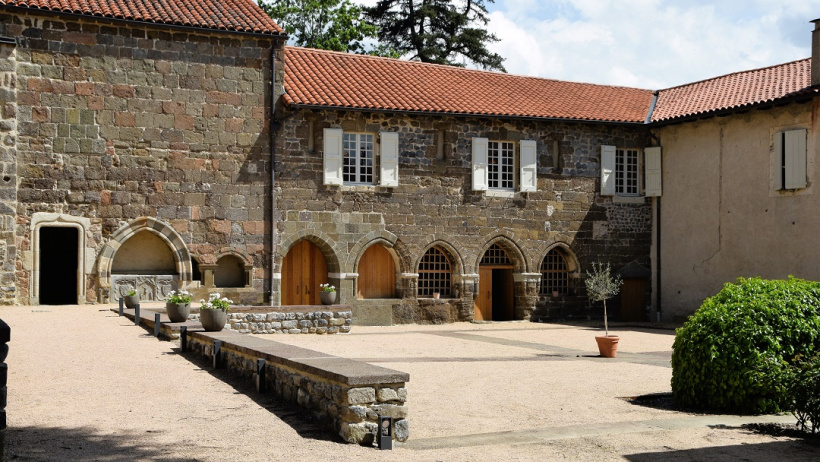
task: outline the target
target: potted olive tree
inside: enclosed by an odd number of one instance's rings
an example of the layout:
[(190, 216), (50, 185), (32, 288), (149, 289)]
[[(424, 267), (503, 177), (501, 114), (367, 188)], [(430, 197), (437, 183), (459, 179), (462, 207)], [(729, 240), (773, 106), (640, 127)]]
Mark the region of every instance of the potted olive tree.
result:
[(166, 303), (166, 312), (169, 319), (173, 322), (182, 322), (187, 321), (190, 311), (190, 304), (192, 297), (190, 293), (184, 290), (176, 291), (172, 290)]
[(620, 276), (613, 276), (608, 262), (605, 267), (599, 262), (593, 264), (593, 272), (587, 272), (587, 278), (585, 281), (588, 297), (594, 302), (602, 300), (604, 309), (604, 318), (605, 336), (595, 336), (601, 357), (616, 357), (619, 338), (617, 335), (609, 335), (608, 330), (608, 324), (606, 304), (606, 300), (617, 294), (620, 290), (621, 280)]
[(211, 293), (208, 301), (200, 300), (201, 305), (200, 310), (200, 322), (205, 330), (214, 332), (222, 330), (227, 322), (227, 314), (230, 310), (230, 305), (233, 301), (225, 297), (221, 297), (220, 293)]

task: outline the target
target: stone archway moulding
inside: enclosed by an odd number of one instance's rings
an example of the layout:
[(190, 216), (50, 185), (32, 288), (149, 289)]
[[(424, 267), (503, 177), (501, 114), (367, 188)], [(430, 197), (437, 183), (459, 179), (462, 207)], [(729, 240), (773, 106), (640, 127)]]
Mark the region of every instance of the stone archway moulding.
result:
[(485, 253), (493, 244), (497, 244), (507, 252), (509, 257), (513, 260), (516, 273), (527, 274), (528, 262), (523, 252), (516, 243), (516, 239), (512, 233), (503, 233), (495, 233), (493, 237), (486, 240), (486, 244), (481, 248), (476, 257), (474, 267), (476, 272)]
[(101, 250), (97, 262), (97, 274), (101, 289), (111, 289), (111, 271), (115, 254), (120, 247), (131, 237), (141, 231), (150, 231), (159, 237), (168, 245), (172, 252), (181, 288), (185, 286), (192, 281), (192, 268), (191, 259), (188, 249), (181, 237), (170, 225), (151, 217), (141, 217), (130, 222), (113, 233), (108, 241)]
[(32, 248), (31, 259), (28, 263), (31, 270), (31, 277), (29, 278), (30, 304), (39, 306), (40, 292), (39, 282), (40, 278), (40, 228), (45, 227), (72, 227), (78, 229), (78, 240), (77, 244), (78, 254), (77, 280), (78, 284), (77, 292), (78, 304), (86, 304), (86, 295), (87, 275), (92, 272), (94, 249), (88, 246), (87, 238), (90, 233), (91, 221), (87, 218), (55, 213), (36, 212), (32, 216), (30, 225), (32, 241)]

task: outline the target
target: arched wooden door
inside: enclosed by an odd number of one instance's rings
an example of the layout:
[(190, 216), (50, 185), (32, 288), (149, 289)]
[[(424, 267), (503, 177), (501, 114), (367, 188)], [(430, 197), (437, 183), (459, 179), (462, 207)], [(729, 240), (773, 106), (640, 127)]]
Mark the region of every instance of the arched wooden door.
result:
[(327, 283), (327, 265), (323, 254), (317, 246), (306, 240), (302, 240), (293, 246), (283, 260), (281, 288), (281, 305), (320, 305), (319, 288), (320, 284)]
[(369, 247), (362, 256), (358, 266), (357, 297), (360, 299), (371, 299), (394, 298), (396, 291), (396, 273), (394, 260), (389, 252), (384, 246), (376, 244)]
[(514, 266), (505, 251), (497, 244), (493, 244), (485, 253), (479, 265), (479, 290), (474, 303), (474, 320), (479, 321), (485, 320), (506, 321), (514, 319), (514, 281), (513, 276)]

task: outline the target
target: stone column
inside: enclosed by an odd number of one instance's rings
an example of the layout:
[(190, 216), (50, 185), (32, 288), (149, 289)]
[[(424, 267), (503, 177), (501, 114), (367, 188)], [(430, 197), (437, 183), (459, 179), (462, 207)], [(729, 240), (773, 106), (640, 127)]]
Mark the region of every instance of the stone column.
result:
[(514, 317), (518, 320), (529, 320), (535, 310), (538, 299), (538, 295), (539, 285), (541, 277), (541, 273), (514, 273), (515, 291), (515, 312)]
[(458, 278), (458, 285), (460, 288), (461, 301), (460, 316), (460, 321), (472, 321), (474, 318), (474, 313), (475, 297), (478, 292), (478, 285), (479, 275), (474, 273), (469, 274), (461, 274)]
[[(18, 295), (15, 283), (15, 277), (17, 254), (15, 231), (17, 204), (17, 159), (16, 146), (17, 132), (16, 115), (17, 109), (15, 44), (0, 42), (0, 305), (14, 304)], [(0, 35), (4, 35), (5, 27), (0, 24)]]

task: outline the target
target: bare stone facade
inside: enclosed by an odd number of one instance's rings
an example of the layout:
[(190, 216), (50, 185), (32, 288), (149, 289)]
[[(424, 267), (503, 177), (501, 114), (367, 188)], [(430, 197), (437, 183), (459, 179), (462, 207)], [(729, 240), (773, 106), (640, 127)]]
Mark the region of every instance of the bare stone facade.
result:
[[(139, 261), (122, 264), (116, 251), (140, 231), (157, 236), (174, 263), (169, 273), (177, 287), (192, 289), (197, 296), (222, 280), (239, 281), (219, 290), (239, 303), (261, 304), (269, 291), (270, 227), (270, 135), (272, 48), (282, 46), (269, 36), (164, 27), (101, 19), (4, 13), (0, 15), (0, 36), (15, 38), (16, 44), (0, 44), (0, 208), (3, 214), (0, 223), (0, 303), (40, 303), (50, 292), (70, 292), (78, 304), (114, 299), (110, 279), (123, 267), (122, 276), (159, 276), (141, 273)], [(51, 280), (41, 262), (55, 252), (79, 273), (61, 270), (70, 281), (64, 288)], [(47, 248), (48, 242), (57, 239), (70, 251)], [(219, 269), (237, 267), (235, 276), (221, 277)], [(232, 265), (219, 263), (226, 256)]]
[[(273, 304), (279, 303), (284, 259), (296, 243), (306, 239), (319, 248), (326, 262), (330, 282), (340, 288), (339, 303), (354, 305), (354, 322), (391, 315), (393, 322), (448, 322), (474, 319), (474, 303), (480, 287), (481, 258), (494, 245), (503, 249), (510, 261), (514, 283), (514, 319), (528, 319), (549, 313), (553, 317), (589, 314), (581, 276), (596, 261), (609, 262), (616, 269), (635, 261), (648, 268), (651, 239), (651, 205), (643, 196), (627, 201), (599, 195), (599, 157), (602, 145), (642, 149), (649, 141), (645, 126), (419, 115), (377, 112), (302, 110), (282, 110), (276, 139), (275, 192), (276, 223)], [(399, 132), (399, 185), (394, 188), (356, 185), (323, 185), (323, 132), (327, 128), (340, 128), (346, 132), (372, 133), (377, 141), (379, 131)], [(536, 141), (538, 175), (536, 192), (485, 192), (472, 190), (472, 137), (514, 141), (532, 140)], [(364, 252), (374, 243), (385, 247), (394, 258), (397, 288), (395, 297), (379, 300), (356, 300), (363, 290), (358, 281), (362, 269), (358, 266)], [(418, 296), (419, 262), (430, 246), (439, 246), (451, 261), (453, 284), (451, 296), (441, 300)], [(561, 249), (569, 267), (569, 288), (557, 298), (539, 292), (542, 259), (553, 248)], [(376, 147), (375, 166), (378, 172), (380, 158)]]

